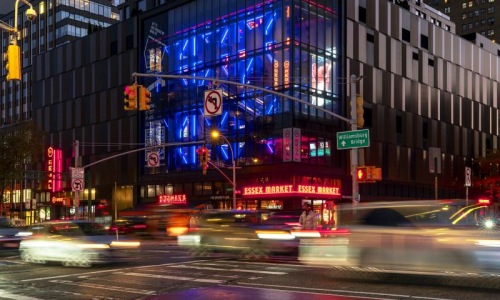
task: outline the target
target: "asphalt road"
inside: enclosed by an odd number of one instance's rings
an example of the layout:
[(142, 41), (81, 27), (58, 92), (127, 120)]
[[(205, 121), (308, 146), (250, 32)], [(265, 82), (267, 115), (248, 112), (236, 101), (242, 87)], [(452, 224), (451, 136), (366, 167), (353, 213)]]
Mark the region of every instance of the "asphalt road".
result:
[(138, 257), (126, 264), (106, 265), (89, 268), (66, 268), (56, 264), (50, 265), (24, 264), (15, 253), (0, 253), (0, 299), (31, 300), (48, 299), (218, 299), (258, 300), (263, 299), (408, 299), (412, 298), (425, 299), (497, 299), (500, 292), (500, 277), (496, 276), (481, 277), (467, 276), (422, 276), (398, 274), (386, 274), (371, 270), (359, 270), (320, 265), (305, 265), (293, 259), (258, 260), (242, 259), (221, 254), (204, 257), (192, 257), (183, 250), (176, 247), (174, 241), (146, 242)]

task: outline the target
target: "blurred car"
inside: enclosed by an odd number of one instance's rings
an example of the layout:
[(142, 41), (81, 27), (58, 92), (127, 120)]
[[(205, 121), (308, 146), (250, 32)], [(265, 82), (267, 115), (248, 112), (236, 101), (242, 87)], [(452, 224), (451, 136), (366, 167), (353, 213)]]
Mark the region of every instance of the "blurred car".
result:
[[(476, 222), (466, 221), (477, 219), (472, 214), (481, 212), (485, 213), (490, 212), (490, 208), (486, 206), (471, 205), (467, 206), (459, 205), (454, 201), (433, 201), (410, 201), (361, 204), (354, 208), (342, 209), (340, 218), (348, 230), (349, 235), (345, 247), (345, 260), (347, 264), (352, 266), (402, 271), (410, 273), (430, 274), (456, 272), (475, 273), (500, 271), (500, 232), (490, 230), (480, 230)], [(457, 222), (457, 217), (465, 223)]]
[(24, 237), (29, 234), (24, 229), (24, 227), (16, 225), (16, 222), (10, 219), (4, 217), (0, 217), (0, 250), (17, 250), (22, 239)]
[(188, 233), (177, 236), (178, 246), (187, 248), (192, 253), (196, 255), (214, 252), (221, 252), (237, 254), (249, 258), (269, 257), (275, 255), (285, 255), (296, 254), (298, 244), (296, 238), (291, 234), (289, 230), (277, 229), (262, 224), (262, 218), (263, 212), (255, 211), (229, 210), (225, 211), (214, 210), (200, 213), (196, 217), (195, 227), (190, 229)]
[(125, 218), (121, 219), (118, 219), (111, 224), (109, 229), (110, 233), (114, 234), (118, 233), (120, 235), (130, 235), (134, 234), (139, 235), (145, 235), (147, 232), (147, 227), (146, 220), (142, 218)]
[(121, 237), (117, 238), (109, 233), (101, 224), (92, 221), (76, 220), (68, 220), (66, 221), (55, 221), (39, 223), (29, 227), (28, 231), (32, 233), (30, 237), (21, 241), (19, 248), (21, 259), (26, 262), (33, 263), (61, 262), (63, 266), (70, 266), (89, 267), (95, 264), (101, 263), (126, 262), (133, 258), (135, 253), (139, 250), (140, 242), (134, 240), (126, 237)]

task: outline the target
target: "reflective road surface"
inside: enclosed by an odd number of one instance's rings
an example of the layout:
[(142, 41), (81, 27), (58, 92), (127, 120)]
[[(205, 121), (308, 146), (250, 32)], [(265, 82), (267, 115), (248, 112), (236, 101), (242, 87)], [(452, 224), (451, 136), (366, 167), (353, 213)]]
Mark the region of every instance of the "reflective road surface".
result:
[(319, 264), (309, 265), (288, 257), (269, 259), (243, 259), (225, 254), (212, 254), (206, 257), (191, 257), (184, 250), (177, 247), (174, 240), (145, 242), (138, 257), (128, 263), (98, 266), (90, 268), (64, 267), (58, 264), (41, 265), (23, 263), (16, 253), (0, 253), (0, 299), (32, 300), (43, 299), (220, 299), (395, 299), (497, 299), (500, 292), (500, 276), (493, 275), (455, 274), (451, 273), (447, 276), (411, 275), (393, 273), (389, 274), (373, 269), (346, 268)]

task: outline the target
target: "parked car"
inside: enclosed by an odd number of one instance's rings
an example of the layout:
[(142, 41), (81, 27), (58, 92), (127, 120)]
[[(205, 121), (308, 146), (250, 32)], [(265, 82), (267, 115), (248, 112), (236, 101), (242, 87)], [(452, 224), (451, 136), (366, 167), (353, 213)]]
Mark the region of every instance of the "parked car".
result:
[(110, 233), (100, 224), (92, 221), (76, 220), (68, 220), (66, 221), (54, 221), (39, 223), (31, 226), (27, 229), (33, 234), (30, 237), (21, 241), (19, 248), (21, 259), (26, 262), (33, 263), (61, 262), (64, 266), (70, 266), (89, 267), (95, 264), (101, 263), (126, 262), (133, 258), (135, 253), (139, 251), (140, 242), (123, 236), (118, 238)]

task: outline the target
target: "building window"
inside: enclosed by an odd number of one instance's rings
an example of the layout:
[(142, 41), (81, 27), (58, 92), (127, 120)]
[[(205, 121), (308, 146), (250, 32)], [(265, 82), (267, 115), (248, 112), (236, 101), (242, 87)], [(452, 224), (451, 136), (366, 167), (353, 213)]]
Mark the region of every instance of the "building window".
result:
[(361, 6), (359, 6), (359, 22), (364, 23), (366, 23), (366, 8)]
[(374, 43), (374, 35), (369, 33), (367, 33), (367, 41), (373, 43)]
[(451, 12), (451, 11), (450, 7), (446, 7), (445, 6), (444, 11), (446, 14), (450, 14)]
[(412, 56), (413, 60), (417, 60), (418, 62), (419, 58), (419, 54), (417, 52), (413, 52)]
[(421, 35), (420, 42), (422, 48), (427, 49), (428, 49), (428, 37), (424, 35)]
[(410, 31), (406, 29), (403, 28), (402, 31), (402, 40), (408, 42), (410, 42)]

